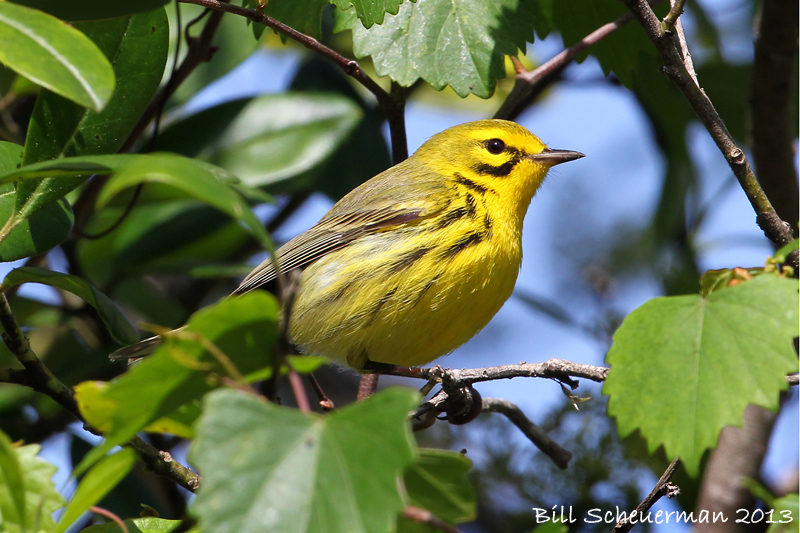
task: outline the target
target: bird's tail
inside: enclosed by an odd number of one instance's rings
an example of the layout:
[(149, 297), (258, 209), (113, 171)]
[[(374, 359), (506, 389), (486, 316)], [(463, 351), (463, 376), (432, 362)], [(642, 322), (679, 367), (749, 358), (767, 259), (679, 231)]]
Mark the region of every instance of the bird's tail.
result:
[(113, 361), (125, 360), (132, 362), (150, 354), (156, 349), (161, 342), (162, 338), (160, 336), (156, 336), (141, 341), (137, 343), (121, 348), (110, 354), (109, 358)]

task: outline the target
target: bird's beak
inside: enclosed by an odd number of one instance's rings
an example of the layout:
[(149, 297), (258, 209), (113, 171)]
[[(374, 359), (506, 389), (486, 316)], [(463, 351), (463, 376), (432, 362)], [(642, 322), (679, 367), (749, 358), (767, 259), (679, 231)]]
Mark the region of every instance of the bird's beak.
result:
[(586, 156), (582, 153), (576, 151), (553, 149), (547, 148), (540, 153), (528, 155), (527, 158), (539, 163), (544, 164), (549, 166), (553, 166), (585, 157)]

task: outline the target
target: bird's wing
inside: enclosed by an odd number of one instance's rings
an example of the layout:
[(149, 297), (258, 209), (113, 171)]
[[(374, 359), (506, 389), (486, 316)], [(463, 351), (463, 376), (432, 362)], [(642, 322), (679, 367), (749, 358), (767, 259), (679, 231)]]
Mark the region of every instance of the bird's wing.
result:
[[(289, 241), (276, 252), (279, 269), (284, 273), (311, 263), (320, 258), (347, 245), (362, 236), (432, 216), (445, 208), (449, 202), (448, 194), (442, 194), (444, 186), (440, 178), (434, 177), (428, 178), (416, 171), (394, 167), (394, 172), (381, 174), (359, 187), (343, 198), (312, 228)], [(277, 277), (275, 262), (271, 256), (255, 268), (232, 294), (242, 294), (271, 281)]]

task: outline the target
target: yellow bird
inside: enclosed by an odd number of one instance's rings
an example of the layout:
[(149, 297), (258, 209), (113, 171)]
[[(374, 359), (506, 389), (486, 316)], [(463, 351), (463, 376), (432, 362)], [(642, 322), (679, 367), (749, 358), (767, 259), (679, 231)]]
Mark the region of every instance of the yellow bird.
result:
[[(485, 120), (458, 125), (435, 135), (406, 160), (367, 181), (340, 200), (314, 227), (289, 241), (277, 251), (279, 268), (284, 272), (304, 268), (289, 320), (289, 337), (303, 352), (322, 354), (359, 370), (369, 361), (410, 366), (425, 364), (465, 343), (488, 323), (512, 293), (522, 260), (521, 236), (524, 216), (532, 198), (552, 166), (584, 157), (580, 152), (551, 149), (522, 126), (503, 120)], [(233, 293), (238, 295), (260, 287), (278, 276), (271, 257), (254, 269)]]
[[(524, 215), (532, 198), (552, 166), (584, 157), (580, 152), (551, 149), (522, 126), (503, 120), (485, 120), (454, 126), (432, 137), (409, 158), (367, 181), (345, 196), (312, 228), (284, 244), (276, 253), (281, 272), (303, 269), (289, 319), (289, 337), (303, 352), (322, 354), (361, 371), (367, 361), (407, 366), (422, 365), (450, 352), (470, 339), (488, 323), (512, 293), (522, 260), (521, 235)], [(278, 277), (273, 259), (268, 257), (247, 276), (233, 294), (241, 294), (260, 287)], [(112, 359), (139, 357), (152, 351), (159, 338), (152, 338), (114, 352)]]

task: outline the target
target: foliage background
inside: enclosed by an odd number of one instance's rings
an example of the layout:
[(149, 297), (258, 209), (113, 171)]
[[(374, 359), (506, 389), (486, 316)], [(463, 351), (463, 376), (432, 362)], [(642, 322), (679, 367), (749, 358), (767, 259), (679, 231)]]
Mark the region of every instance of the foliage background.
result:
[[(773, 249), (753, 221), (753, 213), (716, 148), (698, 123), (688, 124), (688, 108), (658, 81), (621, 59), (631, 72), (608, 76), (593, 57), (574, 65), (517, 120), (554, 147), (582, 150), (588, 158), (556, 170), (532, 204), (525, 226), (525, 259), (515, 295), (482, 334), (441, 363), (450, 366), (476, 367), (557, 358), (600, 365), (614, 331), (628, 313), (653, 296), (697, 292), (697, 275), (708, 269), (762, 265)], [(314, 223), (334, 199), (389, 164), (389, 151), (377, 133), (382, 125), (369, 109), (349, 142), (332, 149), (348, 125), (352, 104), (339, 100), (340, 114), (320, 126), (303, 129), (226, 149), (213, 142), (228, 116), (219, 109), (180, 130), (180, 118), (236, 97), (280, 93), (288, 89), (331, 89), (351, 97), (354, 92), (339, 72), (292, 42), (285, 45), (267, 31), (258, 47), (241, 19), (226, 14), (214, 59), (190, 77), (166, 106), (163, 130), (153, 148), (200, 156), (278, 195), (278, 207), (260, 206), (256, 213), (267, 222), (293, 202), (300, 205), (273, 235), (280, 242)], [(475, 424), (455, 429), (439, 424), (420, 436), (426, 444), (467, 450), (474, 461), (480, 516), (476, 530), (524, 530), (532, 528), (530, 508), (572, 503), (579, 508), (614, 506), (631, 509), (652, 486), (664, 465), (651, 460), (635, 438), (620, 444), (614, 425), (604, 416), (604, 398), (597, 387), (582, 385), (580, 393), (594, 398), (577, 414), (556, 384), (527, 380), (489, 382), (478, 387), (485, 396), (505, 397), (517, 403), (577, 455), (567, 474), (555, 469), (505, 421), (486, 414)], [(220, 299), (233, 282), (186, 278), (186, 269), (204, 266), (206, 275), (245, 273), (259, 246), (235, 225), (210, 209), (189, 202), (168, 214), (168, 232), (154, 228), (108, 267), (108, 248), (134, 232), (93, 242), (72, 240), (47, 255), (45, 264), (56, 270), (73, 270), (78, 256), (86, 276), (136, 317), (171, 328), (184, 323), (190, 310)], [(719, 2), (690, 3), (684, 20), (701, 81), (736, 138), (744, 142), (755, 4)], [(111, 345), (90, 310), (61, 293), (23, 286), (12, 305), (21, 323), (40, 328), (29, 332), (38, 352), (56, 374), (71, 385), (87, 379), (108, 379), (121, 370), (104, 361)], [(27, 442), (46, 441), (45, 454), (67, 470), (66, 452), (77, 461), (86, 452), (85, 435), (68, 417), (41, 397), (13, 387), (8, 394), (2, 430)], [(511, 88), (502, 82), (493, 100), (459, 99), (449, 88), (438, 94), (423, 84), (411, 94), (406, 116), (410, 150), (449, 125), (492, 115)], [(779, 494), (797, 489), (797, 390), (786, 398), (763, 478)], [(100, 504), (126, 517), (140, 512), (131, 502), (149, 502), (166, 518), (181, 518), (184, 497), (175, 486), (138, 473)], [(578, 8), (564, 13), (574, 41), (608, 20), (601, 14)], [(327, 391), (344, 384), (333, 398), (340, 404), (354, 396), (352, 377), (335, 370), (322, 378)], [(529, 66), (552, 56), (563, 47), (560, 34), (528, 46)], [(125, 205), (124, 197), (97, 214), (86, 228), (93, 232), (109, 226)], [(285, 99), (272, 108), (267, 96), (254, 111), (255, 122), (277, 124), (276, 109), (292, 109)], [(14, 121), (22, 124), (34, 101), (17, 77)], [(331, 35), (326, 25), (326, 40), (352, 58), (348, 33)], [(153, 210), (142, 209), (126, 222), (145, 230), (153, 221)], [(689, 508), (700, 487), (683, 477), (684, 505)], [(295, 161), (285, 159), (287, 148), (307, 147)], [(184, 445), (155, 438), (162, 447), (177, 445), (176, 457), (183, 458)], [(622, 86), (639, 76), (646, 81), (632, 92)], [(184, 23), (192, 18), (191, 6), (182, 6)], [(56, 303), (58, 316), (39, 302)], [(263, 150), (271, 142), (283, 143), (279, 149)], [(223, 261), (240, 267), (219, 269)], [(623, 43), (628, 33), (611, 36)]]

